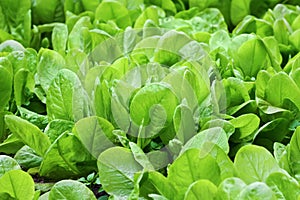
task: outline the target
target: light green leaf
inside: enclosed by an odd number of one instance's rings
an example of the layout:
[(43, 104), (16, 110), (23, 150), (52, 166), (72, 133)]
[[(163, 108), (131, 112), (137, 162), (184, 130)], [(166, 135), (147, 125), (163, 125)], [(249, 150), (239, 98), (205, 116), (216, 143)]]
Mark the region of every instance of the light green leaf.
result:
[(176, 109), (174, 114), (173, 119), (174, 128), (176, 132), (176, 136), (183, 144), (185, 143), (196, 134), (196, 124), (193, 117), (193, 114), (190, 108), (186, 106), (181, 104)]
[(75, 134), (79, 139), (88, 151), (96, 158), (98, 158), (101, 153), (107, 149), (114, 146), (113, 142), (114, 136), (112, 132), (114, 128), (106, 119), (94, 116), (90, 117), (79, 120), (75, 125)]
[(300, 195), (300, 188), (299, 184), (296, 179), (295, 179), (291, 177), (287, 174), (279, 172), (277, 172), (270, 174), (270, 176), (266, 179), (266, 183), (273, 191), (278, 199), (292, 200), (297, 199)]
[(6, 69), (2, 66), (0, 64), (0, 110), (1, 110), (6, 107), (10, 99), (12, 91), (12, 83), (13, 79), (12, 78), (12, 74)]
[(231, 12), (231, 20), (234, 25), (237, 25), (246, 15), (250, 14), (250, 4), (251, 0), (241, 0), (243, 1), (237, 0), (232, 0), (231, 5), (230, 14)]
[(191, 41), (191, 40), (187, 35), (182, 32), (178, 32), (173, 30), (166, 33), (162, 36), (158, 42), (154, 56), (154, 61), (155, 61), (162, 64), (167, 66), (171, 66), (176, 63), (182, 59), (181, 55), (179, 54), (179, 50), (185, 45)]
[(152, 172), (148, 172), (148, 179), (153, 185), (158, 192), (168, 199), (180, 199), (180, 197), (178, 197), (183, 195), (175, 195), (179, 192), (174, 188), (173, 184), (170, 183), (169, 180), (160, 173), (156, 171), (150, 171)]
[(202, 179), (203, 180), (199, 180), (190, 185), (186, 193), (185, 194), (184, 200), (204, 200), (202, 199), (209, 200), (214, 200), (217, 192), (217, 188), (213, 183), (208, 180)]
[(75, 135), (65, 132), (60, 135), (50, 147), (43, 158), (40, 168), (40, 175), (57, 180), (65, 179), (67, 178), (74, 177), (74, 178), (82, 176), (86, 176), (93, 171), (96, 167), (96, 162)]
[(246, 200), (276, 200), (275, 194), (273, 192), (265, 183), (259, 182), (254, 182), (244, 188), (240, 193), (237, 198), (237, 199)]
[(14, 80), (14, 94), (17, 106), (20, 106), (24, 104), (27, 105), (29, 104), (29, 100), (34, 90), (35, 84), (34, 77), (32, 73), (25, 69), (20, 69), (15, 73)]
[(27, 173), (21, 170), (11, 170), (3, 175), (0, 179), (0, 194), (2, 193), (6, 193), (10, 195), (13, 199), (31, 200), (33, 199), (35, 190), (34, 189), (34, 182), (31, 176)]
[(290, 147), (288, 152), (288, 156), (289, 164), (291, 168), (292, 172), (297, 180), (300, 180), (300, 162), (299, 158), (300, 154), (300, 127), (298, 127), (294, 133), (291, 139), (290, 143)]
[(141, 148), (134, 143), (133, 142), (129, 142), (130, 147), (134, 157), (137, 162), (146, 170), (154, 170), (154, 168), (149, 159), (146, 155)]
[(231, 120), (230, 121), (231, 125), (232, 124), (236, 130), (234, 134), (232, 135), (231, 140), (236, 141), (249, 141), (253, 139), (253, 135), (258, 128), (260, 123), (260, 119), (257, 115), (250, 113), (251, 114), (246, 114), (238, 116), (238, 117)]
[(239, 194), (242, 190), (242, 189), (246, 187), (246, 184), (240, 179), (235, 177), (231, 177), (226, 179), (219, 185), (216, 197), (217, 200), (235, 200)]
[(221, 148), (224, 152), (228, 153), (229, 151), (229, 146), (227, 136), (225, 132), (222, 128), (218, 127), (212, 127), (214, 128), (207, 129), (203, 131), (202, 131), (193, 137), (186, 143), (182, 149), (181, 153), (182, 153), (189, 149), (196, 148), (201, 150), (206, 142), (211, 142), (215, 144)]
[(90, 21), (90, 17), (86, 16), (83, 16), (77, 21), (69, 35), (68, 40), (68, 49), (72, 50), (75, 49), (79, 49), (84, 52), (87, 53), (91, 52), (92, 44), (92, 39), (89, 30), (92, 26)]
[[(266, 100), (274, 106), (280, 107), (283, 105), (284, 99), (288, 99), (292, 101), (297, 107), (299, 110), (300, 108), (300, 90), (297, 86), (295, 82), (285, 73), (283, 72), (279, 72), (270, 79), (266, 88), (265, 93)], [(287, 89), (287, 85), (288, 87), (290, 89)]]
[(39, 61), (37, 69), (37, 76), (40, 83), (42, 87), (45, 91), (48, 91), (48, 89), (52, 81), (56, 76), (58, 74), (59, 70), (63, 69), (65, 65), (65, 61), (64, 59), (58, 52), (47, 49), (42, 49), (39, 53)]
[(53, 29), (52, 34), (52, 41), (53, 49), (58, 52), (62, 55), (65, 55), (66, 48), (67, 44), (68, 36), (68, 32), (67, 25), (59, 23), (58, 24), (57, 23)]
[(272, 154), (262, 147), (253, 145), (246, 145), (241, 148), (237, 153), (234, 161), (234, 165), (237, 171), (237, 175), (244, 181), (248, 184), (256, 181), (260, 181), (262, 182), (266, 180), (269, 175), (273, 172), (277, 172), (281, 170), (278, 165)]
[(96, 10), (95, 15), (95, 19), (100, 21), (104, 21), (106, 22), (113, 19), (120, 28), (125, 28), (132, 25), (132, 22), (127, 8), (119, 2), (117, 1), (102, 1), (104, 2), (100, 3)]
[(266, 67), (267, 55), (268, 57), (265, 47), (264, 43), (259, 39), (253, 39), (249, 40), (243, 44), (241, 46), (238, 50), (237, 54), (238, 58), (238, 62), (244, 76), (245, 77), (256, 77), (258, 72)]
[[(155, 110), (159, 109), (160, 111), (165, 113), (166, 118), (159, 119), (165, 124), (165, 126), (169, 125), (172, 121), (173, 114), (177, 105), (177, 98), (173, 92), (165, 85), (156, 83), (154, 83), (146, 86), (141, 89), (136, 93), (131, 102), (130, 109), (130, 115), (134, 123), (138, 125), (143, 125), (145, 126), (151, 124), (151, 120), (152, 116), (149, 116), (151, 109)], [(155, 111), (154, 113), (153, 112), (155, 118)]]
[(50, 122), (45, 129), (45, 134), (48, 135), (49, 139), (50, 139), (51, 143), (55, 143), (54, 142), (60, 135), (66, 131), (71, 132), (73, 127), (74, 127), (74, 122), (69, 121), (65, 120), (55, 119)]
[(63, 180), (58, 182), (52, 187), (52, 188), (49, 195), (49, 200), (55, 200), (59, 199), (70, 200), (96, 200), (96, 198), (91, 190), (82, 183), (72, 180)]
[(47, 109), (47, 113), (50, 120), (58, 119), (62, 119), (72, 121), (76, 121), (84, 117), (89, 115), (89, 109), (88, 104), (85, 93), (79, 80), (75, 73), (66, 69), (62, 69), (57, 75), (51, 84), (47, 93), (47, 103), (46, 101)]
[(143, 12), (136, 20), (134, 24), (134, 28), (143, 28), (144, 25), (147, 20), (151, 20), (156, 24), (160, 23), (159, 22), (159, 15), (158, 13), (160, 8), (155, 6), (148, 6)]
[(50, 141), (46, 134), (43, 133), (39, 128), (25, 120), (13, 115), (6, 115), (5, 120), (6, 124), (11, 131), (26, 144), (36, 151), (35, 152), (42, 157), (46, 152), (50, 146)]
[(168, 179), (175, 187), (179, 191), (179, 196), (183, 195), (183, 194), (188, 188), (192, 183), (200, 179), (206, 179), (217, 185), (221, 182), (220, 173), (220, 169), (215, 159), (209, 154), (205, 154), (205, 156), (201, 156), (200, 153), (201, 151), (198, 149), (190, 149), (185, 151), (181, 156), (177, 158), (169, 168), (168, 173)]
[(120, 147), (114, 147), (105, 151), (101, 154), (98, 159), (98, 163), (99, 177), (104, 190), (110, 194), (120, 198), (124, 198), (128, 197), (131, 193), (134, 187), (134, 174), (142, 170), (142, 167), (136, 162), (134, 157), (130, 150)]

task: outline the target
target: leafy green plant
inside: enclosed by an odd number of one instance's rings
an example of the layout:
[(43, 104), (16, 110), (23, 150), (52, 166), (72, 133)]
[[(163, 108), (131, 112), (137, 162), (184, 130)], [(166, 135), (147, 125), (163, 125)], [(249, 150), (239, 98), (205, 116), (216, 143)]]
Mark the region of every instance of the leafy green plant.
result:
[(0, 4), (0, 152), (7, 155), (0, 155), (0, 199), (108, 199), (299, 199), (299, 95), (300, 31), (299, 2), (292, 0), (233, 1), (205, 0), (164, 0), (126, 1), (116, 0), (14, 1), (2, 0)]

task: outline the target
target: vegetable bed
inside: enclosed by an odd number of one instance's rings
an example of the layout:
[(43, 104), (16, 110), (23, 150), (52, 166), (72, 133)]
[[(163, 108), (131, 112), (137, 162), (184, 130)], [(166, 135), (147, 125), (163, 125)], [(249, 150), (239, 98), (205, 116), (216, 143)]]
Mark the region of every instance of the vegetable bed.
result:
[(300, 2), (296, 0), (104, 0), (0, 0), (0, 199), (45, 200), (123, 199), (186, 200), (235, 200), (251, 199), (262, 200), (300, 200)]

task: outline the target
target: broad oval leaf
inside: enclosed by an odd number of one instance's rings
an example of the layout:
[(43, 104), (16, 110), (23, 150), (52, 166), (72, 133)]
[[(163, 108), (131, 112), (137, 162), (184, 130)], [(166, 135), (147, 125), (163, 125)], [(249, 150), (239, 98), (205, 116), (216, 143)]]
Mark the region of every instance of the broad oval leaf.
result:
[(238, 62), (243, 73), (244, 77), (256, 77), (258, 72), (265, 67), (268, 55), (267, 54), (265, 46), (261, 39), (252, 39), (242, 44), (237, 53), (238, 57)]
[(104, 190), (110, 194), (120, 198), (127, 198), (131, 193), (134, 187), (134, 174), (142, 170), (142, 168), (135, 159), (133, 155), (130, 150), (125, 148), (119, 147), (114, 147), (105, 151), (99, 156), (98, 161), (99, 178)]
[(201, 157), (201, 151), (198, 149), (190, 149), (186, 151), (174, 161), (172, 165), (170, 165), (168, 172), (168, 179), (175, 187), (179, 191), (180, 195), (184, 195), (183, 194), (193, 182), (202, 179), (206, 179), (217, 185), (219, 184), (221, 180), (220, 169), (216, 160), (209, 153)]
[(49, 200), (55, 200), (59, 199), (70, 200), (96, 200), (96, 198), (92, 191), (82, 183), (72, 180), (63, 180), (58, 182), (52, 187), (52, 188), (49, 195)]
[(13, 199), (32, 200), (34, 196), (35, 191), (34, 186), (34, 182), (31, 176), (27, 173), (21, 170), (11, 170), (3, 175), (0, 179), (0, 194), (2, 193), (6, 193), (10, 195)]
[[(292, 101), (297, 107), (299, 110), (300, 108), (300, 90), (297, 86), (295, 82), (285, 73), (283, 72), (279, 72), (270, 79), (267, 86), (265, 90), (265, 99), (274, 106), (282, 107), (284, 99), (288, 99)], [(287, 88), (288, 85), (288, 90)]]
[(238, 176), (244, 181), (248, 184), (257, 181), (261, 181), (261, 182), (265, 181), (268, 176), (273, 172), (276, 172), (281, 170), (277, 163), (275, 159), (269, 151), (262, 147), (254, 145), (246, 145), (241, 148), (237, 153), (234, 161), (234, 165), (237, 171)]
[(147, 125), (151, 123), (152, 116), (149, 116), (151, 109), (155, 107), (153, 110), (157, 110), (159, 105), (159, 110), (163, 110), (166, 115), (166, 119), (161, 119), (166, 125), (171, 124), (173, 115), (178, 102), (177, 98), (173, 92), (167, 86), (163, 84), (154, 83), (146, 86), (139, 90), (133, 98), (130, 107), (130, 115), (134, 123), (138, 125)]

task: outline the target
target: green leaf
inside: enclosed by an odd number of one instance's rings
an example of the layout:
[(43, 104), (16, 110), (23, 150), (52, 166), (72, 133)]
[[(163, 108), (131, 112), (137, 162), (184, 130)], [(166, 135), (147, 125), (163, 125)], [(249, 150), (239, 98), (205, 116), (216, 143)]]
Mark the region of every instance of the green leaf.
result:
[(182, 59), (180, 54), (179, 51), (185, 45), (191, 41), (191, 39), (185, 34), (181, 32), (173, 31), (169, 31), (162, 36), (158, 42), (154, 56), (154, 61), (155, 61), (162, 64), (167, 66), (171, 66), (176, 63)]
[(237, 54), (238, 59), (237, 62), (238, 62), (244, 76), (245, 77), (256, 77), (258, 72), (266, 67), (267, 54), (264, 43), (259, 39), (251, 39), (246, 42), (239, 47)]
[(160, 173), (156, 171), (151, 171), (146, 174), (148, 178), (146, 181), (149, 180), (153, 185), (158, 192), (168, 199), (180, 199), (180, 197), (178, 196), (182, 196), (184, 195), (177, 195), (175, 194), (179, 192), (174, 188), (173, 184), (170, 183), (169, 180)]
[(24, 144), (15, 134), (10, 134), (0, 145), (0, 152), (2, 152), (8, 154), (14, 154), (25, 145)]
[(240, 179), (235, 177), (231, 177), (224, 180), (218, 187), (218, 189), (216, 197), (217, 200), (233, 200), (237, 199), (238, 196), (242, 189), (246, 187), (246, 184)]
[(130, 147), (134, 157), (137, 162), (146, 170), (154, 170), (154, 168), (149, 159), (146, 155), (141, 148), (134, 143), (133, 142), (129, 142)]
[(273, 191), (277, 197), (279, 199), (292, 200), (297, 199), (300, 195), (300, 188), (299, 183), (295, 179), (291, 177), (287, 174), (279, 172), (277, 172), (270, 174), (270, 176), (266, 179), (266, 183)]
[(232, 161), (231, 160), (228, 156), (226, 152), (220, 147), (218, 145), (211, 142), (206, 142), (201, 150), (200, 154), (204, 156), (204, 155), (209, 154), (215, 159), (220, 169), (220, 174), (221, 180), (223, 180), (229, 177), (232, 177), (236, 175), (236, 171)]
[(300, 34), (300, 29), (298, 30), (297, 30), (290, 35), (289, 38), (290, 43), (292, 44), (297, 51), (300, 51), (300, 38), (299, 40)]
[(246, 15), (250, 14), (250, 4), (251, 0), (241, 0), (243, 1), (237, 0), (232, 0), (231, 5), (230, 14), (231, 12), (231, 20), (234, 25), (237, 25)]
[(46, 152), (50, 146), (50, 141), (49, 139), (39, 128), (25, 120), (13, 115), (6, 115), (5, 120), (6, 124), (11, 131), (26, 144), (36, 151), (35, 152), (42, 157)]
[(45, 129), (45, 134), (48, 135), (49, 139), (50, 139), (51, 143), (55, 143), (54, 142), (60, 135), (66, 131), (71, 132), (73, 127), (74, 127), (74, 122), (64, 120), (56, 119), (50, 122)]
[(114, 147), (105, 151), (99, 156), (98, 161), (99, 178), (104, 189), (108, 193), (117, 197), (124, 198), (128, 197), (131, 193), (134, 187), (134, 174), (142, 170), (142, 168), (135, 159), (132, 153), (127, 149), (120, 147)]
[(59, 199), (70, 200), (96, 200), (96, 198), (91, 190), (82, 183), (72, 180), (63, 180), (58, 182), (52, 187), (52, 188), (49, 195), (49, 200), (55, 200)]
[(15, 99), (17, 106), (19, 106), (24, 105), (22, 104), (28, 105), (35, 86), (34, 77), (32, 73), (25, 69), (20, 69), (15, 73), (14, 80), (14, 93)]
[(67, 25), (58, 23), (58, 25), (57, 23), (53, 29), (52, 34), (52, 41), (53, 49), (58, 52), (62, 55), (65, 55), (66, 48), (67, 44), (68, 36), (68, 32)]
[[(283, 105), (284, 99), (288, 99), (292, 101), (297, 107), (299, 110), (300, 108), (300, 90), (296, 84), (287, 74), (283, 72), (279, 72), (270, 79), (266, 88), (265, 93), (266, 100), (274, 106), (280, 107)], [(287, 85), (288, 87), (290, 89), (287, 89)]]
[(57, 75), (60, 70), (64, 68), (65, 64), (65, 61), (63, 57), (57, 52), (52, 50), (46, 49), (42, 49), (39, 53), (39, 61), (37, 69), (37, 73), (38, 79), (43, 89), (47, 92), (50, 85), (52, 81)]
[(86, 176), (93, 171), (96, 167), (96, 162), (89, 153), (84, 147), (75, 135), (65, 132), (60, 135), (50, 147), (44, 156), (42, 163), (40, 167), (40, 175), (57, 180), (69, 178), (75, 178), (83, 176)]
[(168, 173), (168, 179), (175, 187), (179, 191), (179, 195), (183, 197), (183, 194), (193, 182), (202, 179), (206, 179), (217, 185), (221, 182), (220, 173), (220, 169), (215, 159), (211, 155), (207, 154), (203, 156), (200, 155), (201, 150), (197, 149), (190, 149), (185, 151), (181, 156), (177, 158), (169, 168)]
[(159, 8), (155, 6), (148, 6), (143, 12), (136, 20), (134, 24), (134, 28), (143, 28), (144, 25), (147, 20), (151, 20), (156, 24), (160, 23), (159, 22), (159, 15), (158, 13), (160, 8)]
[(31, 5), (31, 1), (29, 0), (18, 0), (13, 2), (13, 3), (8, 0), (4, 0), (0, 2), (0, 6), (3, 13), (5, 17), (4, 20), (8, 30), (14, 38), (15, 39), (19, 41), (26, 46), (29, 46), (30, 42), (31, 25), (30, 20), (31, 22), (31, 15), (30, 11)]
[(85, 16), (83, 17), (82, 17), (77, 21), (69, 35), (68, 40), (68, 49), (72, 50), (77, 49), (78, 49), (86, 53), (92, 52), (91, 51), (92, 43), (92, 39), (89, 30), (92, 26), (90, 21), (90, 17), (86, 16)]
[(203, 180), (199, 180), (190, 185), (185, 195), (184, 199), (187, 200), (203, 200), (201, 199), (210, 200), (214, 200), (217, 192), (217, 188), (213, 183), (208, 180), (202, 179)]
[(10, 195), (13, 199), (17, 199), (32, 200), (34, 196), (34, 182), (30, 175), (27, 173), (21, 170), (13, 170), (6, 173), (1, 177), (0, 178), (0, 194), (2, 193), (6, 193)]
[(79, 139), (88, 151), (96, 158), (98, 158), (101, 153), (107, 149), (114, 146), (113, 142), (115, 137), (114, 136), (112, 132), (114, 128), (106, 119), (94, 116), (90, 117), (79, 120), (75, 125), (75, 134)]
[(202, 131), (193, 137), (186, 143), (182, 149), (181, 153), (182, 153), (189, 149), (196, 148), (202, 150), (203, 147), (206, 142), (210, 142), (215, 144), (221, 148), (224, 152), (228, 153), (229, 151), (229, 145), (227, 140), (227, 136), (225, 132), (222, 128), (218, 127), (215, 127)]
[(298, 127), (294, 133), (291, 139), (290, 143), (290, 147), (288, 152), (288, 156), (289, 164), (291, 168), (292, 172), (297, 180), (300, 180), (300, 162), (298, 158), (299, 158), (300, 154), (300, 127)]
[(247, 186), (242, 190), (237, 198), (237, 199), (248, 200), (276, 200), (275, 194), (273, 192), (265, 183), (259, 182), (254, 182)]
[(47, 93), (47, 103), (46, 101), (47, 109), (47, 113), (50, 120), (58, 119), (62, 119), (72, 121), (77, 121), (82, 118), (88, 116), (90, 112), (89, 107), (87, 100), (87, 97), (79, 80), (75, 73), (66, 69), (62, 69), (57, 75), (51, 84)]
[(41, 115), (35, 112), (34, 112), (22, 107), (18, 107), (18, 110), (20, 114), (20, 117), (26, 120), (35, 125), (41, 129), (44, 130), (48, 123), (48, 117), (44, 115)]
[(196, 135), (196, 124), (193, 117), (193, 114), (190, 108), (185, 105), (180, 104), (176, 109), (174, 114), (173, 119), (174, 128), (176, 132), (176, 136), (183, 144), (185, 143), (195, 135)]
[(238, 117), (231, 120), (230, 121), (231, 125), (232, 124), (236, 130), (234, 134), (232, 135), (231, 140), (236, 141), (249, 141), (253, 139), (253, 135), (258, 128), (260, 123), (260, 119), (257, 115), (250, 113), (251, 114), (246, 114), (238, 116)]
[(13, 78), (12, 80), (12, 75), (7, 69), (0, 65), (0, 110), (3, 110), (7, 105), (10, 99), (12, 91), (12, 84)]
[(63, 2), (59, 0), (46, 0), (48, 1), (40, 0), (35, 0), (33, 6), (32, 5), (33, 15), (33, 20), (35, 24), (45, 24), (53, 22), (62, 22), (64, 19), (64, 15)]
[[(160, 121), (161, 120), (165, 126), (169, 125), (172, 121), (173, 114), (177, 105), (177, 99), (175, 95), (166, 85), (155, 83), (146, 86), (139, 90), (133, 98), (131, 102), (130, 109), (130, 115), (134, 123), (138, 125), (143, 125), (145, 126), (151, 124), (152, 120), (150, 119), (153, 117), (157, 117), (155, 112), (159, 112), (159, 113), (163, 112), (166, 118), (161, 117)], [(151, 109), (153, 112), (153, 116), (149, 116)]]
[(246, 145), (241, 148), (236, 155), (234, 163), (234, 165), (237, 171), (238, 176), (247, 184), (252, 183), (256, 181), (260, 181), (262, 182), (266, 180), (269, 175), (273, 172), (277, 172), (281, 170), (278, 165), (272, 154), (262, 147), (253, 145)]
[(23, 167), (27, 169), (33, 168), (35, 167), (39, 167), (42, 161), (42, 158), (36, 154), (36, 153), (33, 149), (28, 146), (24, 145), (26, 146), (23, 147), (15, 154), (14, 159)]
[(0, 178), (7, 172), (12, 170), (16, 170), (21, 169), (21, 168), (16, 160), (8, 156), (4, 155), (0, 155)]
[(117, 1), (104, 1), (100, 3), (96, 10), (95, 15), (95, 19), (97, 20), (106, 22), (110, 20), (114, 20), (119, 27), (124, 29), (127, 27), (132, 25), (132, 22), (127, 8), (119, 2)]

